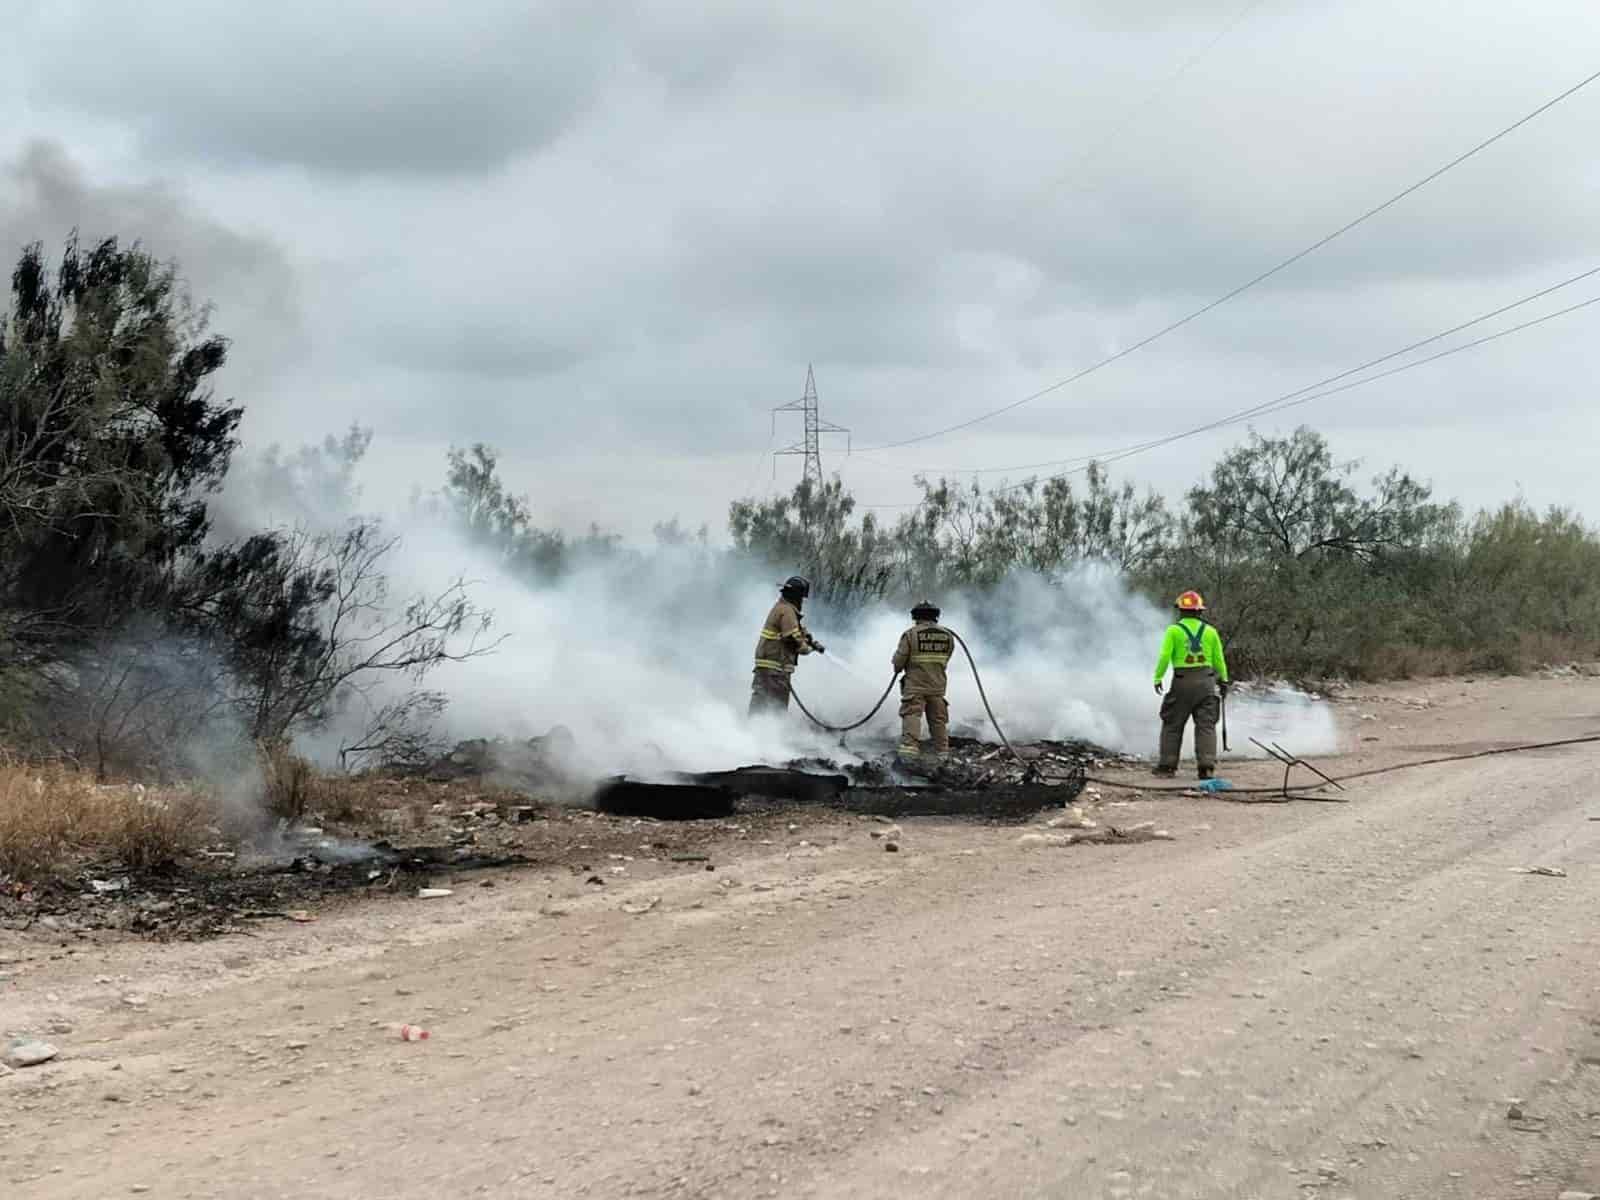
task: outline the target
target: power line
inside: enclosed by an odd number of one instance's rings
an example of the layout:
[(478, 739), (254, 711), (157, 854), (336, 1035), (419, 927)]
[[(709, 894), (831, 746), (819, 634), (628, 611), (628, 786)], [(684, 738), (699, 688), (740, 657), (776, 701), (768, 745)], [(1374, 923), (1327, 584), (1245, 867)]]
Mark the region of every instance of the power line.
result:
[(1190, 323), (1276, 275), (1403, 200), (1486, 149), (1600, 78), (1597, 71), (1392, 196), (1272, 267), (1181, 318), (1115, 353), (1099, 360), (1063, 379), (1011, 403), (964, 421), (910, 438), (865, 448), (864, 453), (893, 449), (926, 441), (979, 424), (1014, 410), (1074, 383), (1132, 354)]
[[(1092, 464), (1107, 465), (1218, 428), (1260, 415), (1294, 407), (1372, 383), (1490, 343), (1600, 303), (1599, 295), (1586, 300), (1408, 363), (1333, 387), (1323, 385), (1353, 373), (1344, 372), (1320, 383), (1174, 434), (1085, 458), (1083, 466), (1045, 476), (1046, 480), (1063, 478), (1086, 470)], [(923, 500), (893, 504), (865, 504), (857, 507), (875, 509), (898, 509), (919, 507)], [(1038, 483), (1037, 479), (993, 490), (997, 492), (1011, 491)], [(1358, 371), (1396, 356), (1390, 354), (1354, 370)], [(1417, 345), (1436, 340), (1440, 334)]]
[(1160, 97), (1212, 51), (1262, 4), (1265, 0), (1249, 0), (1222, 29), (1217, 32), (1203, 47), (1193, 53), (1170, 75), (1152, 88), (1141, 102), (1126, 109), (1121, 119), (1116, 122), (1067, 169), (1040, 190), (1049, 192), (1085, 167), (1108, 145), (1127, 129), (1137, 117), (1157, 101)]
[[(1600, 273), (1600, 266), (1596, 266), (1516, 300), (1378, 357), (1262, 403), (1206, 426), (1199, 427), (1199, 432), (1236, 419), (1275, 409), (1286, 402), (1333, 384), (1524, 306)], [(1103, 459), (1102, 453), (1002, 467), (922, 469), (916, 473), (927, 475), (971, 475), (1011, 473), (1074, 465)]]

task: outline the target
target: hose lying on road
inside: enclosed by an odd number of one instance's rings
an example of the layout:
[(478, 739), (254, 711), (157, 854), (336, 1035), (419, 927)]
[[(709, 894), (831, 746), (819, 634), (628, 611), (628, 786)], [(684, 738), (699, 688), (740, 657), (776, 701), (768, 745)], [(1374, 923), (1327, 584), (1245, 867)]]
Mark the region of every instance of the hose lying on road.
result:
[[(1213, 793), (1218, 798), (1252, 795), (1275, 795), (1285, 800), (1296, 799), (1342, 803), (1338, 797), (1302, 794), (1322, 790), (1340, 783), (1418, 767), (1470, 760), (1490, 756), (1600, 742), (1598, 734), (1543, 742), (1522, 744), (1430, 758), (1353, 772), (1338, 776), (1325, 776), (1323, 781), (1302, 785), (1270, 787), (1232, 787)], [(1030, 771), (1036, 770), (1036, 764), (1029, 763), (1014, 747), (999, 724), (989, 700), (973, 655), (964, 639), (952, 630), (952, 635), (963, 650), (988, 717), (1002, 743), (1016, 761)], [(900, 676), (897, 670), (879, 700), (863, 718), (849, 725), (835, 726), (822, 721), (809, 711), (790, 683), (790, 692), (801, 712), (818, 727), (829, 732), (844, 734), (863, 726), (879, 712)], [(1122, 790), (1176, 793), (1194, 791), (1190, 785), (1153, 785), (1086, 775), (1084, 781)]]
[[(985, 691), (975, 660), (968, 646), (958, 633), (951, 630), (951, 634), (962, 649), (969, 664), (983, 704), (990, 721), (1001, 741), (1017, 762), (1027, 768), (1033, 768), (1017, 751), (1010, 742), (999, 723)], [(837, 726), (826, 723), (811, 713), (793, 687), (792, 678), (790, 684), (790, 693), (802, 713), (814, 724), (825, 731), (842, 734), (857, 729), (872, 719), (882, 707), (900, 676), (897, 670), (879, 700), (863, 718), (849, 725)]]
[[(1337, 798), (1294, 794), (1325, 789), (1335, 784), (1418, 767), (1464, 761), (1497, 755), (1586, 744), (1600, 743), (1600, 734), (1549, 741), (1522, 744), (1417, 760), (1333, 776), (1324, 781), (1285, 788), (1271, 787), (1231, 788), (1214, 793), (1215, 798), (1225, 799), (1230, 795), (1278, 795), (1290, 799), (1336, 801)], [(1165, 792), (1187, 792), (1195, 789), (1188, 785), (1154, 785), (1089, 776), (1086, 781), (1109, 787), (1134, 791)]]

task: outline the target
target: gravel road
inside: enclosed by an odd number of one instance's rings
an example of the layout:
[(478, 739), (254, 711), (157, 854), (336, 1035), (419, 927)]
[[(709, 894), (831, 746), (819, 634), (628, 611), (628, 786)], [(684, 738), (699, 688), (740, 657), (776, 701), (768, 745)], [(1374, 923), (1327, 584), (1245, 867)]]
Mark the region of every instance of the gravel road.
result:
[[(716, 869), (584, 890), (552, 875), (503, 873), (438, 900), (372, 906), (206, 944), (62, 947), (37, 941), (0, 942), (0, 1031), (47, 1035), (62, 1057), (0, 1078), (0, 1188), (7, 1197), (574, 1197), (1548, 1197), (1600, 1189), (1600, 746), (1586, 746), (1421, 769), (1353, 784), (1346, 803), (1242, 804), (1188, 795), (1102, 806), (1102, 821), (1157, 820), (1175, 840), (1115, 846), (1024, 846), (1020, 828), (906, 820), (890, 854), (873, 820), (805, 819), (780, 843)], [(1600, 679), (1580, 678), (1442, 682), (1362, 691), (1337, 705), (1350, 748), (1335, 770), (1502, 743), (1600, 733)], [(1239, 783), (1273, 781), (1269, 766), (1227, 763), (1224, 773)], [(428, 1026), (431, 1040), (405, 1044), (384, 1026), (399, 1021)]]

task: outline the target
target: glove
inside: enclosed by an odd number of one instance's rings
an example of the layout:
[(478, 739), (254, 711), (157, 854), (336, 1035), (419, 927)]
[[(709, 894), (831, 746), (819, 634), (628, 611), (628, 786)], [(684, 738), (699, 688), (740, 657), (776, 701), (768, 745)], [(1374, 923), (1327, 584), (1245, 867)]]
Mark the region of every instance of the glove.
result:
[(811, 643), (813, 650), (818, 653), (825, 653), (825, 646), (821, 643), (813, 639)]
[(1163, 684), (1157, 681), (1154, 685), (1154, 690), (1155, 694), (1159, 695), (1163, 694)]

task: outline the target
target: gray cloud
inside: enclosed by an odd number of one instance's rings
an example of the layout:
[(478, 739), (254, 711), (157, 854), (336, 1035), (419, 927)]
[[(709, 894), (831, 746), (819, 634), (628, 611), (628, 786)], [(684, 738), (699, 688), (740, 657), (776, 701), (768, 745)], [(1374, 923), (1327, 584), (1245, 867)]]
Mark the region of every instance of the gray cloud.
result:
[(287, 3), (228, 7), (179, 2), (132, 6), (61, 4), (39, 18), (33, 34), (40, 79), (49, 83), (39, 100), (130, 123), (153, 151), (219, 164), (291, 165), (338, 173), (387, 172), (418, 175), (486, 170), (559, 137), (587, 108), (617, 65), (608, 24), (628, 6), (606, 0), (458, 5), (347, 3), (335, 7), (297, 0)]
[(52, 252), (76, 229), (85, 244), (113, 235), (125, 245), (138, 242), (159, 259), (178, 262), (184, 281), (199, 302), (216, 305), (218, 332), (226, 334), (248, 329), (248, 337), (235, 340), (246, 359), (262, 364), (283, 350), (300, 326), (299, 280), (285, 250), (272, 237), (239, 231), (201, 214), (178, 190), (164, 183), (106, 184), (92, 182), (59, 144), (41, 139), (27, 145), (9, 162), (0, 163), (0, 251), (12, 262), (25, 244), (39, 240)]
[[(865, 443), (895, 439), (1009, 403), (1147, 335), (1373, 205), (1592, 70), (1579, 39), (1554, 35), (1587, 17), (1581, 0), (1564, 0), (1536, 19), (1481, 0), (1402, 11), (1377, 0), (1338, 5), (1027, 0), (998, 11), (951, 2), (767, 8), (726, 0), (454, 8), (242, 10), (202, 21), (186, 6), (153, 0), (134, 18), (56, 7), (27, 33), (25, 111), (42, 131), (73, 139), (110, 179), (168, 178), (205, 202), (202, 226), (267, 229), (296, 255), (306, 316), (292, 379), (259, 388), (250, 402), (280, 439), (371, 423), (407, 472), (450, 442), (493, 441), (507, 467), (559, 489), (564, 517), (601, 492), (607, 515), (671, 510), (716, 522), (730, 490), (747, 487), (771, 417), (815, 361), (827, 411)], [(1060, 458), (1139, 440), (1293, 389), (1600, 261), (1588, 139), (1599, 84), (1289, 271), (1105, 372), (962, 434), (848, 467), (873, 500), (905, 497), (912, 468)], [(1600, 347), (1581, 318), (1291, 414), (1363, 445), (1390, 442), (1448, 489), (1483, 498), (1525, 480), (1535, 501), (1600, 495), (1584, 474), (1539, 470), (1540, 440), (1504, 436), (1507, 397), (1563, 437), (1585, 422), (1575, 383), (1600, 368)], [(1235, 431), (1124, 468), (1177, 482)], [(254, 340), (232, 276), (219, 272), (226, 331)], [(1487, 467), (1468, 466), (1475, 430)]]

